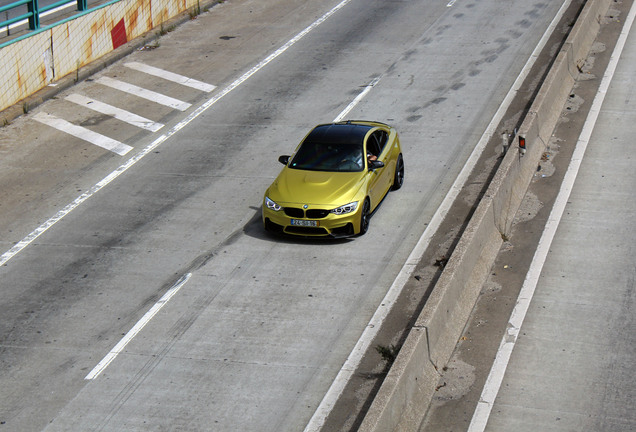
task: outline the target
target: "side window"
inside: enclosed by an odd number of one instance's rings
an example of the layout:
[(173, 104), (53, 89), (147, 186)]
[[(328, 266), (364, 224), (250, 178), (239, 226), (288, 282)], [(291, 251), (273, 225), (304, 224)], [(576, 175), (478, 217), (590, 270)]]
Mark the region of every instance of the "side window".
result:
[(367, 142), (367, 151), (376, 156), (376, 157), (380, 155), (381, 150), (379, 145), (377, 131), (370, 135)]
[(379, 151), (378, 155), (380, 153), (381, 153), (384, 148), (387, 142), (388, 137), (388, 133), (387, 132), (383, 130), (379, 130), (374, 133), (374, 135), (376, 135), (378, 143)]
[(379, 157), (387, 141), (388, 137), (388, 133), (382, 130), (378, 130), (374, 132), (369, 137), (367, 144), (367, 150), (375, 156)]

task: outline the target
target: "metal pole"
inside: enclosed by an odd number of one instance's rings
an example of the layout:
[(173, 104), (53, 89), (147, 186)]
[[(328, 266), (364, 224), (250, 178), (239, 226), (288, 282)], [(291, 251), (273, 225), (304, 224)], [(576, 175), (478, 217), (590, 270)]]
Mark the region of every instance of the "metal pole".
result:
[(39, 11), (38, 0), (32, 0), (27, 3), (28, 11), (31, 15), (29, 18), (29, 30), (35, 30), (39, 29), (40, 25), (39, 16)]

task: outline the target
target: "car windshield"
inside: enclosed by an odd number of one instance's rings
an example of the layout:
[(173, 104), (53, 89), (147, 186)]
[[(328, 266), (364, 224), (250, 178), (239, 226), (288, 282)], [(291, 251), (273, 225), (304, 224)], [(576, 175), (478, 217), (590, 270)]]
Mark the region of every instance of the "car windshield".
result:
[(349, 124), (318, 125), (305, 139), (289, 165), (289, 168), (316, 171), (353, 172), (364, 170), (363, 143), (366, 133), (370, 130), (369, 126)]
[(361, 171), (363, 168), (362, 149), (362, 145), (346, 144), (326, 144), (320, 143), (304, 142), (291, 162), (290, 167), (296, 169), (319, 171), (339, 171), (344, 172)]

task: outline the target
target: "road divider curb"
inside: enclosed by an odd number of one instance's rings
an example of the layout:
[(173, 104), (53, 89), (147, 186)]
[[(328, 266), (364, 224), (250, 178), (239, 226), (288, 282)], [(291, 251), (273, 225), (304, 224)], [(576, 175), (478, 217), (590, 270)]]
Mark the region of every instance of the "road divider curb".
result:
[[(583, 8), (575, 24), (550, 69), (528, 113), (488, 188), (468, 224), (423, 309), (406, 339), (364, 418), (358, 430), (362, 432), (411, 431), (417, 430), (425, 414), (423, 407), (432, 399), (439, 377), (439, 370), (445, 366), (450, 358), (503, 242), (510, 234), (512, 222), (560, 117), (563, 108), (601, 26), (601, 21), (612, 0), (589, 0)], [(526, 151), (523, 155), (518, 146), (520, 136), (525, 137)]]

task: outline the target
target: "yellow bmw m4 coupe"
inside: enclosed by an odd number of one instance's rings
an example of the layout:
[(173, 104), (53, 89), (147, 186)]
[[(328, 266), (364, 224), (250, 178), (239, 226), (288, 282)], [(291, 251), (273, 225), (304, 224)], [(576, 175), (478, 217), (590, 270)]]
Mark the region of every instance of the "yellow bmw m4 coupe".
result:
[(371, 215), (389, 191), (400, 189), (404, 180), (404, 163), (397, 131), (392, 127), (383, 123), (367, 121), (347, 121), (316, 126), (303, 140), (292, 155), (279, 156), (279, 160), (285, 166), (270, 187), (266, 190), (262, 210), (262, 218), (265, 229), (272, 232), (309, 237), (344, 237), (361, 235), (367, 232)]

